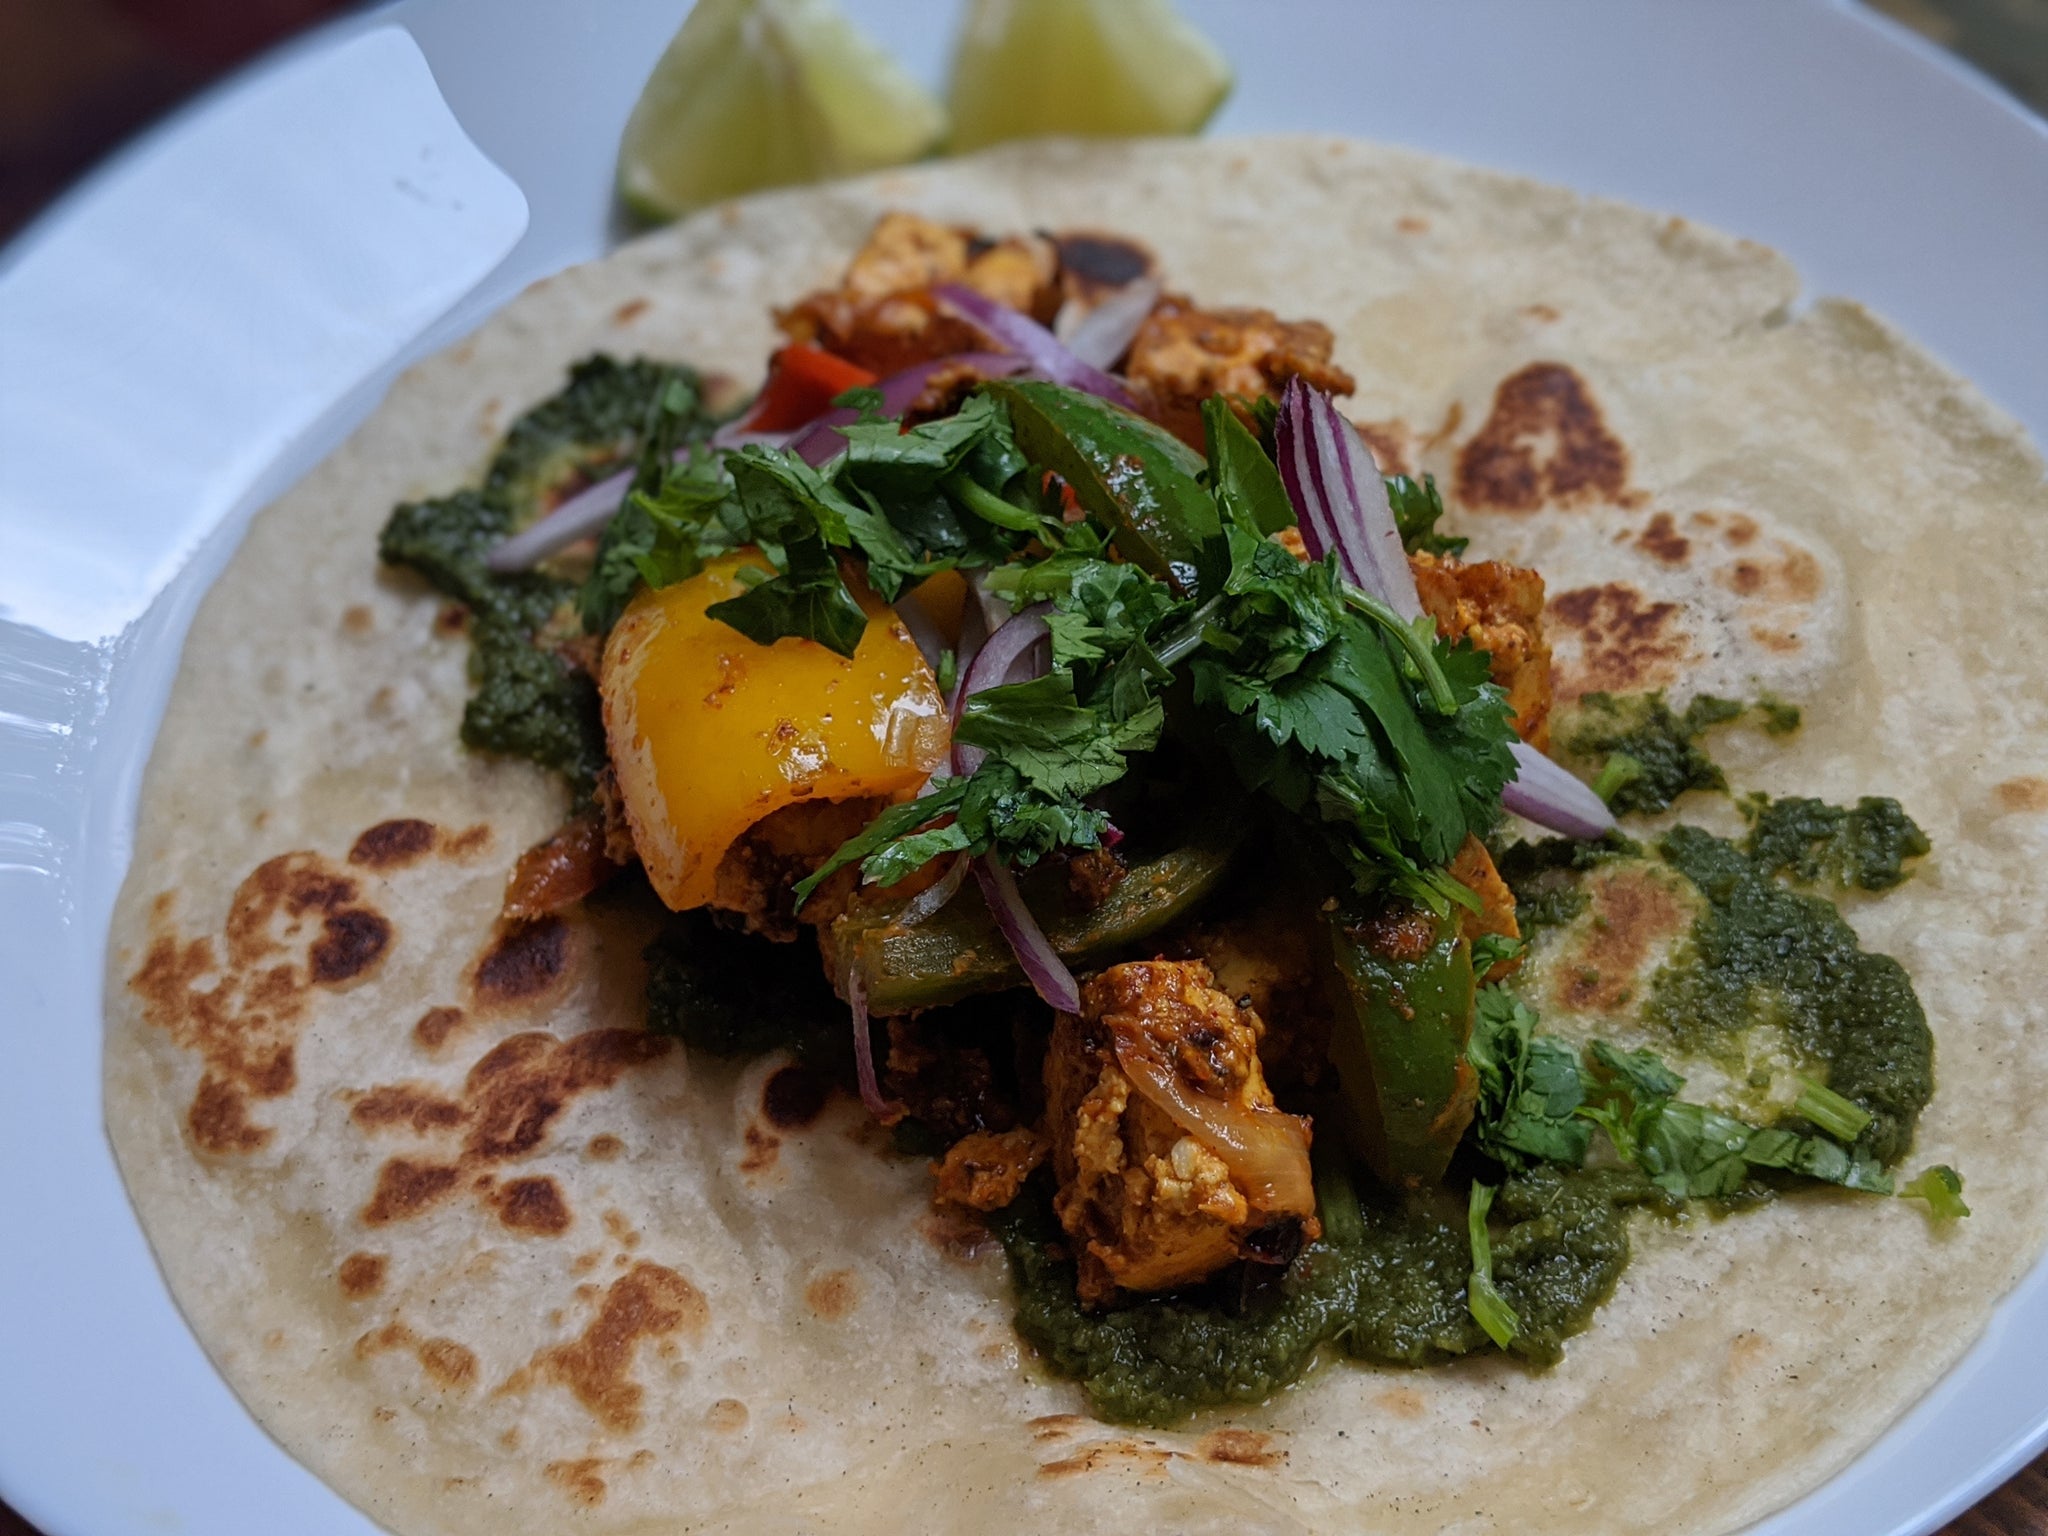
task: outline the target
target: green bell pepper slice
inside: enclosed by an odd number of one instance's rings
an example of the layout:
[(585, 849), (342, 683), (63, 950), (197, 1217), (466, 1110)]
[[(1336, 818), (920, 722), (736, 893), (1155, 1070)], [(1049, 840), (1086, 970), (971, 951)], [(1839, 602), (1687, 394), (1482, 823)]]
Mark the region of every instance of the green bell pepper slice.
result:
[(1200, 481), (1205, 462), (1180, 440), (1153, 423), (1092, 395), (1042, 381), (994, 380), (981, 387), (1008, 406), (1016, 442), (1030, 462), (1055, 472), (1072, 487), (1083, 508), (1113, 529), (1116, 545), (1127, 559), (1188, 595), (1195, 594), (1214, 571), (1221, 522), (1214, 499)]
[[(1024, 985), (1026, 979), (981, 896), (977, 883), (969, 880), (945, 907), (914, 927), (903, 927), (891, 913), (849, 915), (834, 922), (828, 937), (830, 972), (838, 977), (857, 965), (865, 981), (869, 1011), (880, 1017), (956, 1002), (976, 994)], [(1056, 869), (1035, 870), (1021, 882), (1025, 896), (1057, 952), (1069, 962), (1082, 963), (1108, 957), (1191, 912), (1222, 880), (1238, 842), (1236, 836), (1204, 839), (1133, 867), (1099, 906), (1079, 912), (1063, 901)]]
[(1474, 1024), (1476, 989), (1469, 943), (1459, 932), (1456, 920), (1439, 921), (1418, 910), (1384, 909), (1364, 920), (1339, 912), (1328, 923), (1336, 965), (1331, 1056), (1338, 1070), (1353, 1148), (1379, 1178), (1400, 1189), (1419, 1189), (1440, 1181), (1476, 1107), (1477, 1078), (1465, 1055)]

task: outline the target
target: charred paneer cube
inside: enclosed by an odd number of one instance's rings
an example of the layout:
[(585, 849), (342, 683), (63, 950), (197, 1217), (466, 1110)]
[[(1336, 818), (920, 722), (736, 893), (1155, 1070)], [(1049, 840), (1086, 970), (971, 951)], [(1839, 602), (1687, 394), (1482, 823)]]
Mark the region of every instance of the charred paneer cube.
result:
[(1045, 1061), (1046, 1128), (1059, 1187), (1054, 1207), (1074, 1246), (1080, 1297), (1091, 1306), (1109, 1302), (1121, 1291), (1158, 1291), (1197, 1282), (1239, 1258), (1282, 1263), (1321, 1232), (1315, 1216), (1307, 1121), (1276, 1108), (1257, 1055), (1263, 1027), (1257, 1015), (1215, 988), (1209, 967), (1199, 961), (1155, 961), (1116, 964), (1083, 985), (1081, 1014), (1059, 1016)]
[(1492, 678), (1507, 694), (1518, 734), (1537, 750), (1547, 750), (1552, 696), (1550, 647), (1541, 627), (1546, 585), (1538, 572), (1496, 561), (1470, 562), (1418, 553), (1409, 557), (1420, 601), (1446, 639), (1465, 638), (1488, 654)]
[(986, 345), (979, 332), (941, 309), (930, 291), (940, 284), (959, 283), (1044, 322), (1050, 321), (1061, 299), (1059, 255), (1051, 240), (1035, 235), (989, 241), (967, 228), (943, 224), (904, 212), (889, 212), (879, 220), (836, 288), (814, 292), (776, 315), (778, 326), (795, 342), (817, 346), (881, 375)]

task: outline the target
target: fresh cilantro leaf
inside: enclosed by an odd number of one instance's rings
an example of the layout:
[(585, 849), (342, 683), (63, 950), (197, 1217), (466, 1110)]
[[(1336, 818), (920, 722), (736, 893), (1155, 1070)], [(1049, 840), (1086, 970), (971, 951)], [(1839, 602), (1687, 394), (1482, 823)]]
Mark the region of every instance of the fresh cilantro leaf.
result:
[(969, 781), (966, 777), (935, 777), (926, 793), (917, 798), (888, 807), (854, 837), (841, 845), (816, 871), (793, 887), (800, 907), (820, 884), (843, 868), (870, 859), (886, 847), (910, 836), (926, 824), (955, 813), (964, 799)]
[(867, 626), (866, 615), (846, 587), (832, 553), (818, 537), (808, 535), (786, 546), (787, 571), (735, 597), (708, 606), (705, 615), (728, 625), (763, 646), (791, 636), (815, 641), (851, 659)]
[(1582, 1165), (1590, 1145), (1591, 1126), (1577, 1113), (1586, 1095), (1575, 1051), (1561, 1041), (1536, 1033), (1537, 1015), (1496, 985), (1480, 989), (1467, 1055), (1479, 1081), (1479, 1099), (1474, 1121), (1474, 1136), (1479, 1148), (1512, 1171), (1523, 1171), (1538, 1160), (1576, 1167)]
[[(955, 414), (903, 429), (898, 421), (886, 420), (865, 421), (838, 428), (847, 441), (845, 475), (880, 495), (930, 488), (961, 467), (980, 441), (994, 434), (1010, 445), (1007, 455), (997, 449), (997, 462), (1023, 462), (1015, 453), (1006, 412), (994, 398), (978, 394), (969, 397)], [(999, 490), (1008, 477), (990, 487)]]
[(1389, 501), (1405, 550), (1409, 553), (1425, 552), (1436, 556), (1459, 556), (1469, 544), (1469, 539), (1438, 534), (1434, 529), (1445, 511), (1433, 475), (1425, 474), (1419, 482), (1405, 475), (1385, 476)]
[(1156, 701), (1130, 719), (1118, 720), (1076, 702), (1072, 672), (1055, 671), (1035, 680), (983, 690), (966, 699), (954, 739), (999, 755), (1034, 790), (1049, 797), (1079, 798), (1115, 783), (1127, 771), (1125, 754), (1154, 747), (1164, 722), (1164, 707)]

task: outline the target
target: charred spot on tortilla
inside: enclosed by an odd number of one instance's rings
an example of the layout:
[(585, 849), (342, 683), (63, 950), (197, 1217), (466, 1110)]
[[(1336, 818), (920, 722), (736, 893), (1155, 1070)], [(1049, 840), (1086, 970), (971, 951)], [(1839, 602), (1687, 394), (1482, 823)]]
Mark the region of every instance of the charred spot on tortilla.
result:
[(601, 1474), (608, 1464), (604, 1458), (588, 1457), (571, 1460), (557, 1460), (546, 1463), (543, 1470), (545, 1476), (560, 1487), (580, 1506), (593, 1508), (603, 1503), (609, 1492), (608, 1484)]
[(1650, 599), (1636, 587), (1619, 581), (1598, 586), (1577, 588), (1555, 594), (1546, 606), (1545, 619), (1559, 671), (1554, 686), (1557, 699), (1568, 700), (1589, 692), (1625, 693), (1669, 686), (1682, 678), (1685, 667), (1697, 658), (1678, 603)]
[(623, 1141), (618, 1137), (609, 1133), (601, 1133), (590, 1140), (585, 1147), (585, 1155), (595, 1161), (612, 1161), (623, 1155), (625, 1148)]
[(2022, 775), (2001, 782), (1994, 786), (1993, 795), (2001, 810), (2013, 813), (2039, 812), (2048, 811), (2048, 776)]
[(740, 1172), (750, 1175), (767, 1172), (776, 1165), (781, 1145), (780, 1138), (751, 1121), (743, 1129), (744, 1154), (739, 1164)]
[(614, 310), (611, 318), (614, 325), (621, 326), (629, 325), (650, 308), (650, 301), (644, 297), (635, 297), (622, 303)]
[(461, 1104), (442, 1096), (428, 1084), (402, 1083), (374, 1088), (356, 1097), (350, 1109), (350, 1120), (365, 1132), (405, 1127), (420, 1135), (454, 1129), (467, 1121), (469, 1111)]
[(528, 1004), (549, 995), (565, 977), (569, 963), (571, 945), (568, 925), (560, 916), (551, 914), (528, 921), (503, 925), (475, 965), (471, 984), (472, 1006), (482, 1011)]
[[(172, 926), (168, 903), (151, 909), (152, 938), (142, 963), (126, 983), (141, 1005), (144, 1020), (202, 1059), (201, 1075), (186, 1122), (194, 1146), (214, 1155), (249, 1155), (269, 1145), (272, 1132), (250, 1118), (250, 1102), (288, 1095), (297, 1082), (296, 1041), (311, 1006), (310, 990), (315, 984), (331, 989), (359, 979), (378, 963), (390, 941), (390, 926), (380, 915), (357, 905), (358, 885), (311, 851), (282, 854), (260, 864), (238, 885), (223, 923), (219, 948), (209, 936), (184, 940)], [(304, 946), (304, 965), (291, 959), (292, 950)]]
[(398, 818), (377, 823), (360, 834), (350, 849), (347, 860), (351, 865), (381, 872), (408, 866), (427, 854), (435, 847), (439, 831), (432, 822), (414, 818)]
[(705, 1416), (707, 1425), (716, 1432), (723, 1434), (734, 1434), (744, 1429), (748, 1423), (749, 1411), (744, 1403), (735, 1398), (721, 1398), (712, 1404)]
[(1649, 861), (1624, 861), (1592, 871), (1583, 881), (1590, 921), (1573, 931), (1575, 937), (1554, 966), (1557, 1008), (1570, 1015), (1613, 1016), (1635, 1002), (1648, 978), (1651, 955), (1666, 951), (1692, 924), (1700, 904), (1685, 882)]
[(380, 1169), (371, 1199), (359, 1215), (366, 1226), (380, 1226), (416, 1218), (452, 1194), (463, 1178), (463, 1170), (456, 1165), (428, 1163), (405, 1157), (392, 1157)]
[(804, 1129), (814, 1123), (823, 1112), (831, 1091), (830, 1081), (823, 1074), (798, 1064), (792, 1064), (778, 1069), (764, 1082), (762, 1098), (763, 1113), (771, 1125), (784, 1130)]
[(1670, 512), (1657, 512), (1634, 538), (1636, 546), (1652, 557), (1666, 564), (1681, 565), (1687, 561), (1691, 552), (1691, 541), (1678, 531), (1675, 519)]
[(511, 1180), (496, 1190), (491, 1202), (499, 1221), (508, 1229), (530, 1235), (561, 1236), (572, 1224), (572, 1214), (555, 1180), (545, 1175)]
[(1489, 418), (1458, 453), (1455, 471), (1456, 496), (1471, 508), (1526, 514), (1546, 505), (1628, 504), (1629, 457), (1624, 446), (1609, 430), (1592, 392), (1577, 372), (1563, 363), (1538, 361), (1524, 367), (1497, 386)]
[(861, 1288), (858, 1276), (849, 1269), (835, 1269), (815, 1278), (805, 1287), (805, 1301), (810, 1311), (819, 1318), (829, 1321), (841, 1320), (852, 1312), (859, 1303)]
[(413, 1037), (421, 1047), (430, 1052), (438, 1052), (456, 1032), (464, 1026), (468, 1017), (465, 1011), (459, 1007), (445, 1005), (429, 1008), (413, 1026)]
[(1042, 1464), (1038, 1469), (1041, 1477), (1057, 1478), (1117, 1470), (1130, 1471), (1153, 1477), (1165, 1476), (1175, 1453), (1165, 1448), (1129, 1440), (1106, 1440), (1090, 1446), (1070, 1456)]
[(522, 1033), (499, 1043), (472, 1067), (463, 1094), (474, 1118), (464, 1149), (465, 1157), (481, 1162), (519, 1158), (540, 1147), (551, 1124), (581, 1092), (612, 1087), (627, 1071), (659, 1059), (672, 1048), (672, 1041), (637, 1030), (597, 1029), (563, 1040), (544, 1032)]
[(602, 1223), (607, 1233), (626, 1250), (630, 1251), (637, 1248), (642, 1240), (642, 1234), (632, 1226), (630, 1221), (622, 1211), (615, 1209), (607, 1209), (602, 1214)]
[(337, 1281), (343, 1293), (353, 1299), (360, 1299), (372, 1295), (381, 1290), (385, 1282), (388, 1266), (387, 1255), (358, 1251), (350, 1254), (344, 1259), (337, 1273)]
[(205, 1151), (216, 1154), (252, 1153), (267, 1145), (273, 1134), (271, 1128), (256, 1125), (248, 1118), (247, 1097), (232, 1086), (209, 1073), (202, 1077), (187, 1115), (187, 1129), (194, 1143)]
[(344, 633), (354, 636), (361, 636), (369, 633), (374, 627), (374, 613), (368, 606), (361, 604), (353, 604), (344, 610), (341, 616), (341, 627)]
[(1793, 605), (1812, 604), (1821, 594), (1824, 582), (1820, 563), (1809, 551), (1786, 542), (1778, 559), (1744, 557), (1716, 570), (1715, 580), (1738, 597), (1766, 597), (1772, 602)]
[(1271, 1435), (1257, 1431), (1227, 1427), (1204, 1434), (1197, 1443), (1197, 1455), (1208, 1462), (1265, 1468), (1283, 1465), (1289, 1457), (1287, 1451), (1277, 1445)]
[(426, 1376), (441, 1392), (461, 1390), (473, 1384), (478, 1374), (478, 1361), (474, 1352), (456, 1340), (444, 1337), (422, 1337), (404, 1323), (396, 1320), (361, 1336), (355, 1346), (356, 1357), (362, 1361), (390, 1351), (411, 1350)]
[(1414, 475), (1415, 434), (1399, 419), (1379, 421), (1354, 423), (1369, 448), (1377, 467), (1383, 475)]
[(505, 1393), (529, 1390), (537, 1380), (566, 1387), (602, 1427), (615, 1433), (631, 1433), (643, 1423), (645, 1389), (631, 1374), (641, 1344), (676, 1336), (693, 1341), (701, 1338), (710, 1321), (710, 1309), (701, 1291), (684, 1276), (665, 1266), (642, 1259), (605, 1289), (598, 1312), (575, 1339), (542, 1350), (498, 1390)]
[(392, 937), (392, 925), (381, 915), (366, 908), (351, 908), (325, 916), (322, 935), (309, 952), (309, 964), (313, 981), (324, 986), (337, 987), (363, 978), (374, 969), (387, 950)]

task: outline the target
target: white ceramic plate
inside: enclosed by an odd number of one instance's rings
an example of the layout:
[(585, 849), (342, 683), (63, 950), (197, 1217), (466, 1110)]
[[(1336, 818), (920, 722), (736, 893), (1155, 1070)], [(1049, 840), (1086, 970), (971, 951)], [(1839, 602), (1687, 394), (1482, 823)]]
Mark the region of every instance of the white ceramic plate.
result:
[[(679, 19), (683, 0), (408, 0), (327, 29), (215, 91), (90, 181), (0, 258), (0, 1083), (0, 1494), (52, 1535), (359, 1536), (373, 1528), (269, 1442), (213, 1373), (169, 1301), (125, 1200), (100, 1128), (100, 962), (110, 908), (126, 864), (137, 786), (191, 612), (248, 519), (362, 419), (398, 367), (461, 334), (528, 281), (615, 244), (608, 180), (616, 138), (645, 71)], [(1238, 66), (1241, 83), (1217, 130), (1325, 129), (1396, 141), (1686, 214), (1785, 249), (1816, 292), (1850, 293), (1885, 312), (2048, 439), (2048, 130), (1971, 73), (1843, 0), (1720, 0), (1712, 5), (1613, 0), (1185, 0)], [(1912, 1536), (1962, 1510), (2048, 1441), (2048, 1270), (2036, 1269), (1967, 1358), (1864, 1458), (1755, 1536)], [(861, 22), (934, 81), (951, 40), (949, 0), (853, 0)]]

